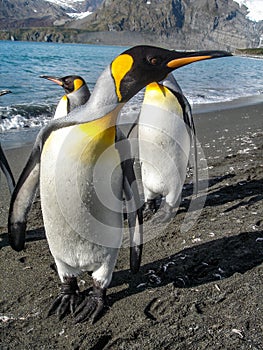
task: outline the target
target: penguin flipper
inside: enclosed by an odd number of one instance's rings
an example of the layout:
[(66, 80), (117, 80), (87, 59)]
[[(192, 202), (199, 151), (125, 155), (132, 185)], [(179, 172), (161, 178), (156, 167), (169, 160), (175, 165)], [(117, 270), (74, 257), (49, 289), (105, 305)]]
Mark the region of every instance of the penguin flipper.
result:
[(189, 131), (191, 139), (191, 143), (193, 147), (194, 159), (194, 168), (195, 170), (194, 175), (195, 181), (194, 192), (196, 196), (198, 192), (198, 184), (199, 180), (198, 171), (198, 155), (197, 144), (196, 131), (193, 116), (191, 107), (187, 99), (183, 94), (182, 96), (185, 106), (184, 113), (184, 117), (186, 125), (189, 127)]
[(11, 195), (13, 191), (15, 186), (15, 181), (11, 170), (5, 155), (0, 143), (0, 166), (7, 180), (8, 187), (10, 192)]
[(8, 227), (9, 241), (12, 248), (17, 251), (21, 251), (24, 247), (25, 243), (25, 237), (27, 218), (28, 213), (30, 209), (39, 184), (40, 166), (40, 152), (39, 148), (34, 147), (26, 164), (20, 176), (11, 198), (8, 221)]
[[(130, 268), (133, 273), (137, 273), (140, 267), (141, 259), (142, 255), (143, 241), (143, 215), (142, 206), (140, 202), (138, 188), (137, 190), (136, 178), (132, 174), (131, 170), (132, 164), (128, 165), (127, 160), (123, 166), (124, 182), (124, 190), (126, 202), (127, 214), (128, 223), (129, 227), (130, 239)], [(134, 180), (130, 181), (132, 177)]]
[(142, 205), (137, 184), (133, 164), (134, 166), (134, 162), (131, 155), (130, 144), (127, 138), (123, 134), (121, 130), (117, 126), (116, 131), (116, 147), (119, 152), (121, 160), (121, 164), (123, 173), (123, 188), (126, 200), (127, 216), (129, 228), (130, 238), (130, 268), (133, 273), (137, 273), (140, 267), (141, 259), (142, 255), (143, 241), (143, 218)]
[(134, 137), (138, 138), (138, 129), (139, 115), (138, 115), (135, 121), (131, 124), (127, 134), (127, 138), (129, 139), (130, 137)]
[(196, 196), (198, 192), (198, 156), (197, 146), (196, 133), (194, 121), (192, 111), (190, 104), (188, 100), (183, 93), (183, 92), (172, 73), (170, 73), (163, 81), (158, 83), (165, 86), (173, 92), (176, 96), (183, 110), (183, 116), (186, 127), (187, 126), (189, 134), (191, 139), (191, 143), (193, 147), (194, 157), (194, 164), (195, 174), (194, 172), (195, 181), (194, 192)]

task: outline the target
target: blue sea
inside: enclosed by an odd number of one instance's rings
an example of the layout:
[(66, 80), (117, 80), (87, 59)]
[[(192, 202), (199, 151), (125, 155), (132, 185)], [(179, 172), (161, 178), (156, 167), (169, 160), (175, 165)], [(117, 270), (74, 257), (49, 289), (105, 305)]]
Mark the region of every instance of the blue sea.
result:
[[(30, 142), (39, 128), (47, 123), (53, 116), (56, 105), (64, 92), (59, 86), (39, 77), (41, 75), (65, 76), (73, 74), (80, 75), (85, 79), (92, 92), (97, 79), (106, 66), (110, 63), (112, 59), (126, 49), (126, 47), (73, 44), (43, 43), (0, 41), (0, 89), (9, 89), (13, 93), (1, 97), (0, 104), (0, 132), (1, 142), (6, 143), (6, 147), (14, 145), (13, 138), (20, 139), (21, 143)], [(198, 62), (176, 70), (174, 75), (190, 102), (194, 107), (229, 101), (236, 101), (248, 96), (263, 96), (263, 60), (259, 59), (236, 56)], [(143, 92), (139, 92), (124, 108), (122, 113), (124, 116), (138, 113), (143, 96)]]

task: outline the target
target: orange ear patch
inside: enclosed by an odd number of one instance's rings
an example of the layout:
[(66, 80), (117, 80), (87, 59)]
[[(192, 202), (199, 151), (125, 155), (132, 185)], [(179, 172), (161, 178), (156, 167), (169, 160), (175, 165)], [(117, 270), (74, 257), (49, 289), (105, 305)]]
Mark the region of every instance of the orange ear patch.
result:
[(133, 59), (130, 55), (126, 54), (123, 54), (119, 56), (112, 62), (111, 67), (111, 72), (115, 82), (116, 92), (117, 95), (120, 102), (122, 100), (122, 96), (120, 90), (120, 85), (122, 80), (129, 71), (130, 71), (133, 64)]
[(82, 80), (80, 79), (75, 79), (74, 82), (74, 91), (78, 90), (83, 84)]

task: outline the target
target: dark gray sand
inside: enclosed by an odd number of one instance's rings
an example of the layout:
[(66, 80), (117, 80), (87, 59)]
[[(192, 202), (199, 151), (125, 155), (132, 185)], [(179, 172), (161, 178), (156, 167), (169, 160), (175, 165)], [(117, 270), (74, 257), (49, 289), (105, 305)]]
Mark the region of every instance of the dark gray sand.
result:
[[(88, 322), (76, 325), (71, 315), (61, 321), (54, 315), (47, 318), (48, 309), (59, 290), (59, 280), (54, 268), (54, 263), (45, 240), (39, 200), (35, 201), (29, 219), (26, 249), (18, 254), (8, 246), (6, 225), (9, 197), (5, 181), (1, 176), (0, 233), (0, 251), (1, 273), (0, 302), (1, 349), (79, 349), (83, 350), (120, 349), (236, 350), (263, 349), (263, 187), (263, 138), (263, 102), (253, 105), (223, 109), (195, 116), (198, 137), (208, 162), (209, 180), (208, 194), (201, 214), (194, 225), (189, 231), (182, 233), (180, 229), (190, 201), (191, 184), (185, 186), (182, 203), (175, 218), (153, 239), (145, 243), (141, 270), (136, 276), (129, 273), (129, 249), (121, 249), (115, 273), (108, 294), (108, 305), (102, 317), (93, 325)], [(30, 147), (7, 150), (7, 156), (17, 177), (27, 157)], [(89, 288), (91, 280), (85, 275), (80, 277), (81, 290)]]

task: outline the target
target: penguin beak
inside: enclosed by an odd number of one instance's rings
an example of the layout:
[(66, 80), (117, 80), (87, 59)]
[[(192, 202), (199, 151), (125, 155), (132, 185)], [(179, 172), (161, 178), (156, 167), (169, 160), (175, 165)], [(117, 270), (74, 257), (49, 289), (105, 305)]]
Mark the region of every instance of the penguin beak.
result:
[(216, 58), (224, 57), (228, 56), (232, 56), (232, 54), (228, 52), (224, 51), (200, 51), (196, 52), (174, 52), (176, 58), (171, 59), (166, 65), (168, 68), (175, 69), (192, 63), (198, 61)]
[(51, 76), (47, 76), (41, 75), (40, 78), (43, 78), (51, 81), (59, 85), (59, 86), (63, 86), (63, 82), (61, 78)]

